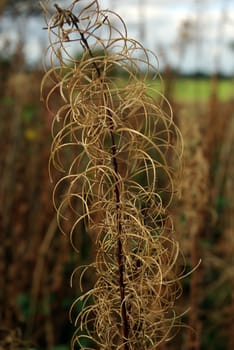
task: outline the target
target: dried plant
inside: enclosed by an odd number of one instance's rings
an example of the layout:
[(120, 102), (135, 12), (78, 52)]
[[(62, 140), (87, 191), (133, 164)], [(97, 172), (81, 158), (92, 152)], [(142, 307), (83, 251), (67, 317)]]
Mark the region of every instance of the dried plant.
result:
[[(70, 315), (76, 326), (76, 331), (72, 340), (72, 348), (78, 345), (81, 349), (155, 349), (158, 345), (172, 336), (171, 330), (176, 323), (175, 301), (181, 293), (180, 276), (176, 263), (179, 255), (179, 245), (174, 236), (173, 223), (168, 211), (174, 192), (174, 175), (178, 165), (182, 147), (180, 134), (173, 121), (172, 114), (167, 115), (161, 110), (157, 92), (153, 90), (147, 82), (160, 77), (152, 64), (153, 54), (145, 49), (139, 42), (128, 38), (126, 26), (120, 17), (111, 11), (101, 11), (97, 0), (89, 1), (75, 0), (65, 9), (55, 4), (55, 13), (50, 15), (43, 3), (50, 42), (49, 57), (52, 68), (48, 69), (42, 82), (42, 88), (49, 81), (54, 82), (51, 90), (44, 98), (47, 106), (55, 116), (52, 129), (53, 138), (50, 165), (63, 173), (54, 190), (54, 201), (61, 230), (66, 233), (68, 209), (76, 214), (76, 219), (71, 223), (70, 240), (75, 249), (80, 250), (76, 243), (78, 235), (90, 234), (95, 244), (96, 259), (89, 265), (76, 268), (72, 277), (79, 275), (81, 294), (71, 307)], [(96, 280), (91, 290), (85, 287), (86, 275), (92, 270)], [(59, 91), (61, 99), (61, 105), (54, 108), (53, 97)], [(83, 50), (79, 58), (71, 52), (73, 48)], [(75, 307), (82, 304), (82, 310), (77, 315)], [(62, 197), (57, 195), (61, 187), (65, 189)], [(80, 231), (81, 222), (85, 223), (85, 232)], [(74, 158), (68, 163), (68, 154)]]
[[(209, 188), (209, 164), (204, 154), (204, 147), (202, 140), (201, 128), (198, 121), (195, 121), (196, 116), (191, 113), (181, 113), (180, 118), (180, 127), (185, 145), (183, 158), (184, 162), (183, 173), (185, 178), (181, 187), (182, 194), (182, 198), (179, 211), (184, 213), (183, 221), (177, 212), (177, 224), (180, 225), (180, 233), (182, 237), (182, 241), (183, 253), (186, 254), (186, 261), (190, 261), (190, 266), (198, 266), (202, 255), (201, 246), (202, 239), (207, 223), (207, 214), (209, 206), (210, 193), (207, 189)], [(187, 349), (196, 350), (200, 349), (201, 343), (202, 326), (200, 305), (202, 300), (202, 295), (201, 286), (203, 275), (203, 270), (201, 265), (191, 276), (189, 286), (190, 286), (189, 301), (190, 311), (189, 315), (188, 342)]]
[[(186, 349), (214, 348), (227, 347), (228, 332), (231, 346), (232, 348), (232, 327), (227, 325), (232, 324), (231, 320), (233, 316), (232, 296), (233, 264), (229, 258), (233, 259), (233, 246), (231, 236), (233, 232), (232, 219), (232, 202), (230, 197), (233, 193), (231, 189), (233, 166), (232, 168), (233, 129), (232, 103), (222, 103), (217, 99), (212, 98), (208, 106), (203, 106), (196, 104), (195, 110), (190, 104), (189, 111), (184, 107), (180, 112), (179, 123), (185, 146), (183, 155), (184, 163), (183, 171), (184, 179), (182, 186), (182, 200), (177, 204), (175, 212), (176, 228), (180, 233), (183, 252), (186, 256), (186, 262), (192, 266), (196, 265), (201, 257), (203, 264), (193, 273), (186, 286), (189, 290), (188, 301), (190, 308), (188, 320), (188, 336), (185, 342)], [(183, 298), (183, 307), (186, 302), (186, 291)], [(183, 218), (179, 214), (183, 211)], [(222, 118), (219, 114), (222, 109)]]
[(1, 326), (0, 329), (0, 350), (18, 350), (23, 349), (25, 350), (32, 349), (32, 344), (31, 344), (27, 342), (22, 339), (22, 335), (19, 329), (8, 329), (4, 327)]

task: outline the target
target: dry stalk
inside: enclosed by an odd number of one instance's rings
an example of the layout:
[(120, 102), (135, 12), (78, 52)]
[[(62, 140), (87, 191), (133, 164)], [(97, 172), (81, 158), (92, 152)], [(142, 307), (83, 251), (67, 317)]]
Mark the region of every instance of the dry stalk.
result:
[[(155, 57), (138, 42), (127, 37), (127, 29), (121, 18), (111, 11), (102, 11), (97, 0), (89, 1), (75, 0), (66, 8), (62, 8), (55, 4), (55, 13), (51, 15), (47, 12), (46, 21), (50, 42), (48, 53), (52, 68), (48, 69), (42, 82), (42, 96), (44, 84), (49, 80), (53, 81), (53, 86), (48, 95), (44, 97), (48, 110), (53, 104), (53, 97), (56, 91), (60, 92), (62, 103), (58, 110), (52, 110), (54, 117), (52, 131), (53, 137), (50, 164), (64, 174), (54, 187), (54, 202), (58, 215), (59, 226), (65, 234), (66, 209), (70, 208), (77, 215), (69, 233), (72, 245), (78, 250), (75, 243), (76, 236), (85, 233), (78, 230), (81, 222), (85, 222), (86, 232), (91, 234), (96, 244), (96, 258), (91, 265), (77, 268), (72, 276), (79, 274), (82, 294), (71, 307), (70, 315), (76, 326), (76, 331), (72, 340), (72, 349), (77, 345), (82, 349), (117, 349), (121, 350), (154, 349), (161, 343), (171, 337), (171, 330), (177, 319), (174, 309), (175, 301), (181, 293), (180, 277), (175, 265), (179, 254), (179, 244), (173, 237), (174, 231), (172, 221), (167, 211), (175, 191), (173, 178), (181, 153), (181, 139), (180, 134), (174, 123), (171, 115), (165, 115), (153, 97), (158, 93), (149, 87), (146, 81), (158, 78), (158, 74), (151, 61)], [(96, 281), (92, 289), (85, 290), (86, 273), (91, 269), (95, 271)], [(80, 58), (72, 54), (71, 46), (83, 50)], [(66, 183), (66, 191), (62, 198), (57, 196), (58, 190)], [(71, 163), (67, 162), (66, 152), (73, 152), (74, 156)], [(75, 309), (78, 302), (83, 304), (82, 311), (77, 315)], [(88, 348), (85, 344), (88, 340), (92, 343)], [(174, 158), (175, 167), (170, 163)]]
[[(198, 266), (202, 253), (201, 241), (206, 225), (208, 208), (210, 195), (208, 190), (209, 186), (209, 164), (204, 155), (204, 149), (202, 139), (201, 128), (197, 121), (195, 123), (195, 117), (191, 112), (188, 116), (186, 113), (181, 113), (180, 120), (180, 129), (182, 133), (185, 145), (184, 150), (184, 180), (182, 186), (182, 200), (181, 204), (185, 217), (184, 222), (180, 222), (180, 232), (183, 236), (182, 240), (183, 244), (183, 251), (187, 256), (191, 266)], [(199, 350), (201, 345), (202, 323), (200, 313), (200, 305), (202, 298), (201, 283), (202, 285), (203, 272), (202, 265), (191, 275), (190, 284), (189, 302), (190, 310), (189, 316), (188, 341), (187, 348), (191, 350)]]

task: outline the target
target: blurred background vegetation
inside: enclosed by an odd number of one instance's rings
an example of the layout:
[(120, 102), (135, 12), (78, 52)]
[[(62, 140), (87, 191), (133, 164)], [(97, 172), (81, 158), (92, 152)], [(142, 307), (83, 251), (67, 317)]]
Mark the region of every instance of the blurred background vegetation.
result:
[[(47, 166), (49, 157), (51, 140), (50, 128), (53, 116), (48, 113), (40, 100), (39, 92), (43, 71), (39, 64), (31, 65), (25, 57), (25, 47), (27, 43), (24, 28), (32, 18), (37, 18), (40, 24), (41, 11), (36, 1), (23, 0), (19, 1), (0, 0), (1, 31), (0, 76), (0, 223), (0, 349), (25, 349), (29, 346), (36, 349), (64, 350), (68, 348), (69, 341), (73, 330), (68, 318), (69, 307), (79, 292), (76, 288), (70, 289), (69, 278), (75, 266), (92, 259), (92, 244), (86, 237), (80, 238), (81, 255), (75, 254), (70, 245), (69, 238), (59, 232), (51, 198), (53, 187), (49, 180)], [(181, 194), (172, 207), (176, 230), (187, 263), (186, 270), (193, 268), (201, 258), (202, 262), (195, 272), (182, 281), (184, 288), (184, 294), (178, 302), (179, 311), (189, 310), (182, 321), (190, 327), (183, 328), (173, 341), (161, 346), (161, 350), (179, 349), (198, 350), (202, 349), (223, 350), (232, 350), (234, 346), (234, 206), (234, 93), (233, 76), (222, 76), (218, 70), (211, 75), (198, 71), (184, 75), (177, 69), (169, 64), (165, 52), (160, 52), (163, 68), (162, 74), (164, 81), (163, 91), (172, 105), (176, 122), (180, 128), (184, 139), (184, 169)], [(185, 50), (191, 38), (191, 26), (189, 21), (184, 21), (178, 31), (177, 49), (180, 53), (182, 61)], [(4, 32), (4, 24), (10, 21), (18, 28), (18, 35), (16, 39)], [(143, 22), (139, 22), (139, 34), (144, 44), (145, 34)], [(41, 42), (41, 52), (46, 44)]]

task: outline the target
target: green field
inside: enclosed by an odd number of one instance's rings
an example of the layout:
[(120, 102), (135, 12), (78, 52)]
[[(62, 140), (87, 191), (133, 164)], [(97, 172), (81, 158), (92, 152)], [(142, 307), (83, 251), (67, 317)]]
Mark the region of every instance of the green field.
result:
[[(212, 91), (212, 80), (208, 79), (180, 78), (176, 80), (174, 88), (174, 96), (175, 100), (183, 102), (184, 101), (207, 101), (211, 95)], [(234, 79), (222, 79), (218, 81), (218, 95), (221, 101), (226, 101), (234, 97)]]
[[(158, 91), (171, 101), (172, 99), (178, 102), (208, 102), (209, 99), (214, 91), (218, 92), (218, 97), (221, 102), (224, 102), (234, 98), (234, 78), (224, 79), (219, 79), (216, 84), (215, 89), (214, 88), (214, 83), (212, 78), (187, 78), (179, 77), (173, 80), (169, 80), (170, 88), (170, 95), (168, 96), (166, 92), (167, 90), (167, 82), (162, 75), (162, 80), (156, 78), (156, 80), (147, 79), (147, 85)], [(117, 86), (125, 86), (127, 82), (127, 78), (122, 77), (118, 77)], [(149, 95), (155, 96), (155, 91), (149, 90)]]
[[(217, 92), (219, 100), (222, 102), (225, 102), (234, 99), (234, 79), (219, 79), (215, 88), (212, 79), (206, 78), (186, 78), (178, 77), (173, 81), (169, 81), (170, 87), (170, 92), (169, 96), (166, 92), (167, 91), (166, 80), (162, 78), (163, 80), (156, 79), (152, 85), (152, 81), (148, 80), (148, 85), (152, 87), (157, 91), (164, 94), (171, 102), (172, 99), (178, 102), (208, 102), (214, 91)], [(123, 79), (122, 83), (123, 85), (127, 82)], [(154, 92), (150, 92), (149, 91), (150, 95), (155, 95)]]

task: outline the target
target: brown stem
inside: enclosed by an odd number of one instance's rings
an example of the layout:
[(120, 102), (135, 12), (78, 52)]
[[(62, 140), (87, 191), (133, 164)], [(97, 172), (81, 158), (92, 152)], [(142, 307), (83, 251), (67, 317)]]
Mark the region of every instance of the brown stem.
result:
[[(122, 230), (122, 226), (120, 218), (120, 191), (118, 183), (118, 179), (117, 174), (119, 173), (118, 168), (118, 164), (116, 156), (117, 151), (117, 147), (115, 141), (113, 131), (113, 125), (110, 125), (110, 130), (112, 146), (112, 161), (115, 173), (116, 181), (115, 187), (116, 205), (118, 213), (117, 212), (118, 232), (118, 239), (117, 254), (118, 260), (119, 282), (120, 291), (121, 307), (121, 315), (123, 323), (123, 331), (124, 341), (128, 340), (129, 332), (129, 328), (128, 323), (126, 306), (125, 297), (124, 271), (124, 260), (122, 244), (121, 236)], [(124, 344), (124, 350), (128, 350), (129, 348), (127, 343)]]
[[(121, 312), (121, 316), (123, 324), (123, 332), (124, 350), (129, 350), (129, 346), (126, 342), (129, 337), (129, 327), (128, 322), (126, 305), (125, 298), (125, 294), (124, 271), (124, 259), (122, 243), (121, 235), (122, 233), (122, 226), (120, 216), (120, 190), (118, 182), (118, 174), (119, 174), (117, 158), (116, 157), (117, 151), (117, 147), (114, 136), (112, 118), (109, 114), (109, 127), (111, 139), (112, 162), (115, 173), (115, 181), (116, 181), (114, 189), (115, 189), (116, 206), (117, 212), (117, 221), (118, 225), (117, 229), (118, 235), (117, 256), (118, 262), (119, 282), (120, 292)], [(79, 29), (77, 22), (73, 21), (74, 25), (78, 31), (81, 37), (81, 41), (86, 49), (87, 49), (91, 58), (95, 57), (94, 56), (84, 35)], [(99, 78), (101, 78), (101, 71), (94, 60), (93, 64)]]
[[(81, 38), (81, 41), (86, 49), (87, 49), (89, 54), (91, 58), (94, 58), (93, 54), (88, 43), (87, 39), (85, 37), (83, 32), (81, 31), (80, 30), (78, 24), (78, 19), (76, 20), (75, 21), (73, 17), (71, 19), (73, 24), (79, 33)], [(101, 78), (101, 72), (95, 61), (93, 61), (93, 65), (98, 75), (98, 78)]]

